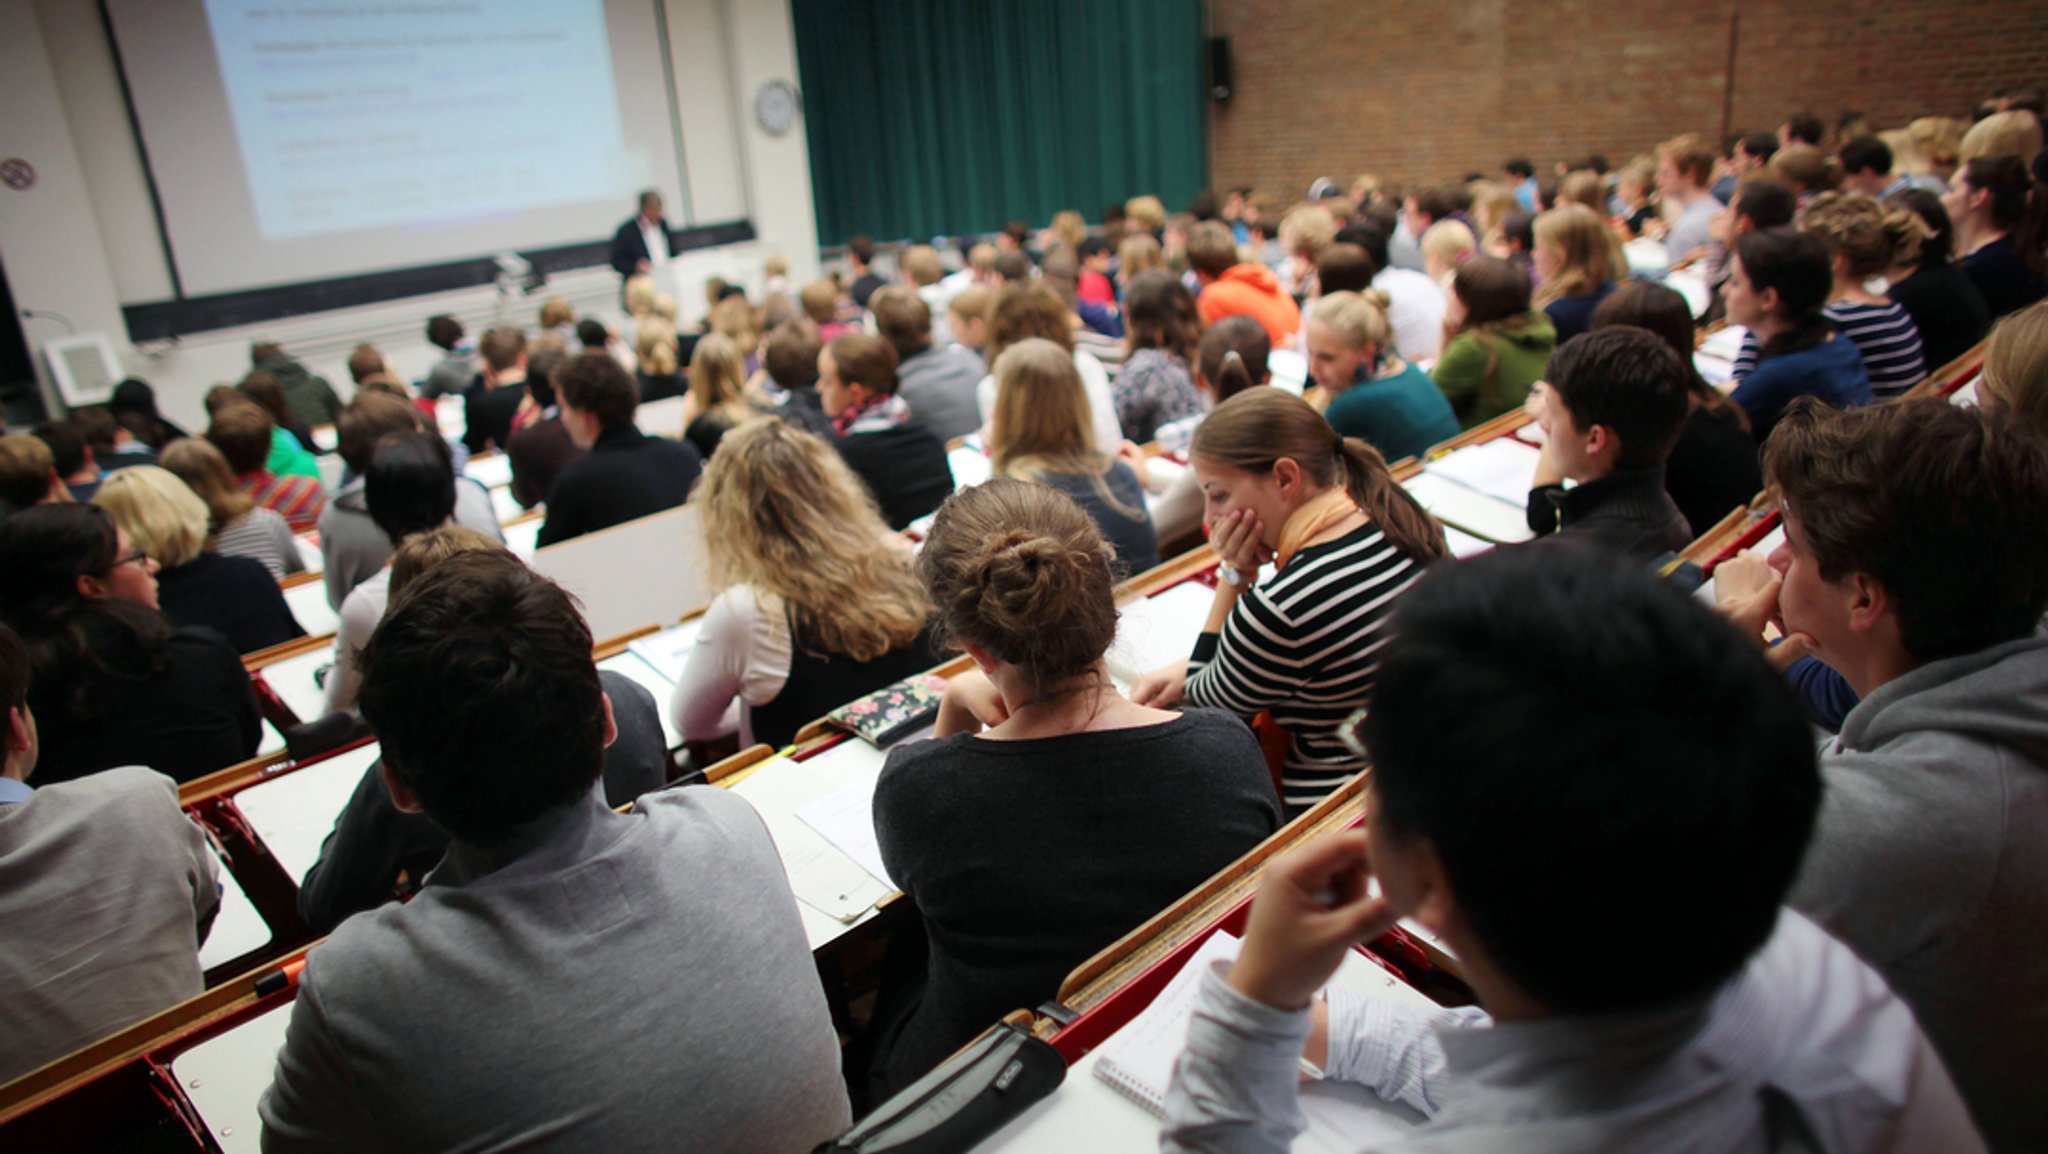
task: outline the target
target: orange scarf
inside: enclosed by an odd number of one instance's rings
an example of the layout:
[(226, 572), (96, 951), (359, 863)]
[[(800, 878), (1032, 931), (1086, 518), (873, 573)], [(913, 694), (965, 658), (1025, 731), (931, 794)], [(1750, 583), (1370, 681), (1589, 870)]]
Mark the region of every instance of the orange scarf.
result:
[(1275, 569), (1283, 569), (1295, 554), (1322, 533), (1354, 514), (1361, 513), (1344, 486), (1336, 486), (1306, 503), (1290, 515), (1281, 529), (1275, 554)]

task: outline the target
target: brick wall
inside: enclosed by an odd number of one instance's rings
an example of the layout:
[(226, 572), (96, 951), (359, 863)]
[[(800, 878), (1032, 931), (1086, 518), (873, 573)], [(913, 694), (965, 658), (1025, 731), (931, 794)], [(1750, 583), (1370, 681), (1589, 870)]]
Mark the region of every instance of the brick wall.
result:
[[(1346, 182), (1363, 171), (1414, 183), (1497, 169), (1511, 155), (1528, 155), (1541, 168), (1598, 151), (1616, 164), (1683, 130), (1718, 135), (1729, 78), (1731, 0), (1639, 5), (1567, 0), (1439, 0), (1429, 4), (1357, 0), (1211, 0), (1211, 33), (1230, 37), (1236, 69), (1234, 98), (1211, 106), (1212, 181), (1219, 188), (1250, 184), (1291, 196), (1321, 174)], [(1733, 80), (1734, 130), (1773, 129), (1793, 111), (1811, 111), (1831, 121), (1845, 109), (1861, 109), (1886, 128), (1927, 113), (1965, 114), (1980, 97), (2003, 85), (2048, 83), (2048, 8), (2038, 0), (1989, 0), (1965, 5), (1891, 0), (1743, 0)]]

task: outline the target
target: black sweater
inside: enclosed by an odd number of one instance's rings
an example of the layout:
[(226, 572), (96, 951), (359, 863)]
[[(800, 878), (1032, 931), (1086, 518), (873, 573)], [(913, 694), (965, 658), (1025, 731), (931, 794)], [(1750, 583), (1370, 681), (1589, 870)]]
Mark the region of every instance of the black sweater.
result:
[(239, 652), (244, 654), (305, 636), (276, 582), (262, 563), (250, 558), (204, 553), (182, 565), (159, 572), (159, 607), (175, 624), (208, 626), (219, 631)]
[(1703, 534), (1735, 508), (1748, 504), (1763, 487), (1757, 444), (1732, 411), (1697, 407), (1691, 412), (1668, 459), (1665, 474), (1665, 489), (1687, 522), (1693, 539)]
[(892, 880), (916, 903), (931, 943), (925, 978), (884, 989), (871, 1082), (892, 1090), (914, 1079), (1009, 1010), (1037, 1005), (1053, 996), (1069, 970), (1215, 874), (1279, 827), (1282, 814), (1257, 740), (1241, 720), (1218, 711), (1191, 709), (1164, 725), (1007, 742), (967, 735), (913, 742), (891, 750), (872, 803), (879, 848)]
[(697, 450), (689, 444), (648, 437), (631, 424), (604, 432), (585, 456), (563, 468), (547, 497), (547, 519), (536, 539), (542, 547), (684, 504), (703, 467)]
[(30, 698), (38, 719), (42, 748), (35, 775), (39, 785), (71, 780), (102, 769), (130, 765), (149, 766), (183, 783), (252, 757), (261, 739), (261, 718), (250, 678), (233, 648), (212, 629), (189, 627), (177, 630), (164, 646), (165, 669), (137, 678), (100, 674), (90, 691), (96, 715), (82, 720), (69, 720), (49, 702)]
[(872, 432), (855, 432), (835, 442), (844, 460), (866, 483), (891, 528), (899, 530), (932, 511), (952, 492), (953, 482), (945, 446), (928, 428), (912, 420)]
[(1555, 533), (1561, 539), (1583, 541), (1632, 559), (1648, 562), (1666, 553), (1684, 549), (1692, 540), (1686, 520), (1665, 490), (1662, 468), (1618, 471), (1567, 490), (1558, 484), (1531, 489), (1526, 516), (1531, 529), (1540, 537)]
[(1955, 360), (1985, 337), (1992, 319), (1989, 308), (1972, 279), (1952, 263), (1922, 268), (1890, 286), (1888, 295), (1911, 315), (1922, 339), (1926, 368), (1930, 373)]

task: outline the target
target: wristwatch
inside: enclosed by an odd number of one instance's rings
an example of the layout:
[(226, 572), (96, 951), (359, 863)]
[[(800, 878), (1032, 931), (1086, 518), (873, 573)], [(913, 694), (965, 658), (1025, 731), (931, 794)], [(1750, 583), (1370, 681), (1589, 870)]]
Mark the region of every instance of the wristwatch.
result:
[(1241, 587), (1245, 585), (1246, 581), (1245, 575), (1227, 563), (1219, 563), (1218, 572), (1221, 579), (1230, 586)]

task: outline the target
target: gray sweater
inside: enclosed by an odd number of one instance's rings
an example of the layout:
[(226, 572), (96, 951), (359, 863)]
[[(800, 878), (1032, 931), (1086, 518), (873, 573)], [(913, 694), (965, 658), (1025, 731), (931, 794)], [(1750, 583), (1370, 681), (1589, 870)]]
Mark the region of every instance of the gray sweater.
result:
[(1876, 689), (1847, 715), (1841, 731), (1820, 752), (1827, 796), (1792, 903), (1838, 935), (1881, 972), (1914, 1011), (1947, 1064), (1993, 1150), (2048, 1150), (2048, 1111), (2041, 1096), (2048, 1081), (2048, 633), (1923, 666)]
[(532, 824), (492, 851), (457, 841), (414, 901), (352, 918), (310, 954), (272, 1087), (260, 1104), (265, 1151), (691, 1151), (804, 1152), (850, 1124), (836, 1034), (777, 851), (758, 815), (743, 799), (710, 786), (648, 794), (631, 815), (611, 812), (597, 792)]
[[(361, 476), (337, 488), (319, 517), (318, 529), (323, 562), (323, 577), (330, 605), (339, 611), (349, 592), (383, 568), (394, 552), (392, 542), (370, 517)], [(457, 497), (453, 523), (481, 531), (503, 542), (504, 536), (487, 490), (473, 479), (458, 477), (455, 485)]]

